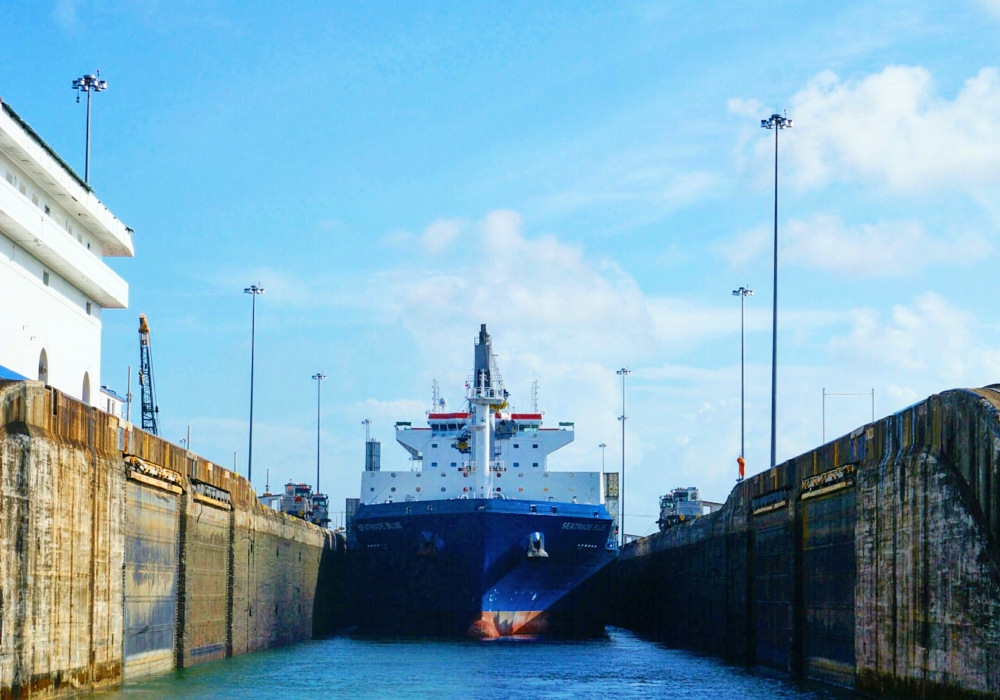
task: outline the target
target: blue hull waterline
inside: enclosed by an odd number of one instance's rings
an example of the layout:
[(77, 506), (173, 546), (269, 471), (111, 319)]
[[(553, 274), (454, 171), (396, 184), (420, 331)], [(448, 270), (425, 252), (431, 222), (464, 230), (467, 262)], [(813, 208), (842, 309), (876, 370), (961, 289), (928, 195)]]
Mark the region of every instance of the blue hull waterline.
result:
[[(362, 627), (412, 634), (472, 635), (481, 637), (534, 636), (545, 634), (591, 635), (603, 631), (599, 573), (618, 553), (611, 535), (612, 519), (603, 505), (482, 499), (361, 505), (354, 519), (362, 565)], [(543, 542), (542, 557), (531, 541)]]

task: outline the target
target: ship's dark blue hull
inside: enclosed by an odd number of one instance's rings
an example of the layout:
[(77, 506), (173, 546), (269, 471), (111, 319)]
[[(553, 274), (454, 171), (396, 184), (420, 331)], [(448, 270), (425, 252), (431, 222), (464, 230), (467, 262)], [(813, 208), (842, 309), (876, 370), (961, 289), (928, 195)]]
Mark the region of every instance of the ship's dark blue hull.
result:
[(469, 634), (484, 637), (550, 634), (592, 634), (604, 629), (598, 573), (618, 555), (613, 541), (608, 545), (612, 521), (604, 506), (529, 501), (456, 499), (457, 500), (360, 505), (353, 523), (360, 550), (362, 584), (359, 617), (364, 628), (418, 634)]

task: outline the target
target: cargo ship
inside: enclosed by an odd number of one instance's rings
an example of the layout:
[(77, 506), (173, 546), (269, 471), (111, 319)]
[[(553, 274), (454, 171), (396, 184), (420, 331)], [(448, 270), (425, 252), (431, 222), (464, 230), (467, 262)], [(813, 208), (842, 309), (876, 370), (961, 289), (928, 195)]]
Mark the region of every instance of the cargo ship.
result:
[(603, 632), (599, 573), (618, 555), (617, 532), (604, 502), (600, 472), (549, 472), (547, 456), (574, 440), (573, 423), (560, 423), (558, 428), (542, 428), (543, 416), (533, 404), (531, 413), (508, 412), (509, 400), (484, 323), (476, 340), (474, 371), (466, 385), (466, 396), (461, 411), (449, 412), (436, 391), (426, 427), (413, 427), (411, 422), (396, 423), (396, 440), (409, 452), (414, 468), (403, 471), (366, 470), (363, 474), (360, 501), (351, 525), (357, 541), (362, 580), (359, 617), (361, 629), (423, 635), (458, 635), (488, 638), (551, 635), (585, 635)]

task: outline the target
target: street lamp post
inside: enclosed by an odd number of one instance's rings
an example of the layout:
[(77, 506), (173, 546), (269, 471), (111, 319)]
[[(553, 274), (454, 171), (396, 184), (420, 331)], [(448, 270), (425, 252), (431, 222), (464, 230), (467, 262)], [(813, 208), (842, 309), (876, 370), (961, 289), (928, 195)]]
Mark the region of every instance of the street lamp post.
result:
[[(734, 296), (739, 296), (741, 301), (741, 444), (740, 455), (741, 459), (745, 460), (745, 344), (744, 340), (745, 334), (745, 298), (753, 295), (753, 291), (746, 286), (742, 286), (732, 292)], [(741, 473), (739, 481), (743, 479), (743, 474)]]
[(622, 424), (622, 465), (621, 482), (619, 498), (620, 510), (620, 517), (622, 540), (622, 544), (624, 547), (626, 534), (625, 521), (625, 481), (626, 459), (626, 423), (627, 419), (626, 406), (626, 378), (633, 372), (626, 367), (619, 369), (616, 373), (622, 377), (622, 414), (619, 418)]
[(99, 79), (100, 71), (98, 70), (96, 75), (85, 75), (80, 78), (73, 80), (72, 88), (78, 92), (76, 100), (78, 104), (80, 101), (80, 93), (83, 92), (87, 94), (86, 137), (85, 160), (85, 182), (89, 184), (89, 171), (91, 104), (91, 93), (103, 91), (107, 88), (107, 81)]
[(321, 411), (321, 382), (328, 377), (320, 371), (311, 378), (317, 381), (317, 468), (316, 489), (315, 493), (320, 494), (320, 457)]
[(249, 438), (248, 451), (248, 464), (247, 479), (252, 483), (252, 454), (254, 387), (255, 349), (255, 314), (256, 296), (264, 293), (264, 289), (258, 284), (245, 288), (244, 292), (252, 296), (252, 323), (251, 346), (250, 400)]
[(774, 199), (774, 243), (773, 266), (773, 308), (772, 331), (772, 370), (771, 393), (771, 430), (770, 463), (772, 469), (776, 464), (776, 387), (777, 361), (776, 357), (777, 343), (778, 274), (778, 147), (780, 130), (794, 126), (792, 120), (778, 114), (772, 114), (770, 118), (761, 120), (761, 127), (775, 132)]

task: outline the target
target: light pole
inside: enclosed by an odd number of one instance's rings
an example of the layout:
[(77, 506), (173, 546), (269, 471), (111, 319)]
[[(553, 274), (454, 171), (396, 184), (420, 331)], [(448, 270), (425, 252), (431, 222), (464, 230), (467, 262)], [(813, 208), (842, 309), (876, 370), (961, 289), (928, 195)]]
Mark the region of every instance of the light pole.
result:
[(100, 71), (98, 70), (96, 75), (85, 75), (80, 78), (73, 80), (72, 88), (78, 92), (76, 100), (78, 104), (80, 101), (80, 92), (87, 93), (86, 139), (85, 160), (85, 182), (89, 184), (90, 127), (91, 117), (91, 94), (94, 92), (99, 92), (107, 89), (107, 81), (99, 79)]
[(773, 287), (772, 350), (771, 419), (770, 467), (774, 468), (776, 464), (776, 374), (777, 362), (776, 358), (777, 342), (778, 275), (778, 137), (780, 130), (794, 126), (792, 120), (778, 114), (772, 114), (771, 118), (761, 120), (762, 128), (774, 130), (775, 136), (774, 198), (774, 228)]
[[(753, 295), (753, 291), (746, 286), (742, 286), (732, 292), (734, 296), (740, 297), (741, 303), (741, 444), (740, 457), (745, 461), (745, 344), (744, 340), (745, 334), (745, 298)], [(739, 481), (743, 478), (742, 472)]]
[(311, 377), (317, 381), (317, 465), (316, 494), (320, 494), (320, 435), (321, 425), (320, 421), (321, 395), (321, 382), (327, 378), (321, 371)]
[(253, 426), (254, 381), (255, 355), (255, 314), (256, 296), (264, 293), (264, 289), (258, 284), (245, 288), (244, 292), (252, 296), (252, 323), (251, 346), (250, 400), (249, 442), (248, 449), (248, 466), (247, 479), (252, 483), (252, 448)]
[(626, 457), (626, 423), (627, 419), (626, 408), (626, 378), (633, 372), (626, 367), (619, 369), (616, 373), (622, 377), (622, 414), (619, 418), (622, 424), (622, 465), (621, 484), (619, 497), (622, 544), (624, 547), (626, 534), (625, 521), (625, 479)]

